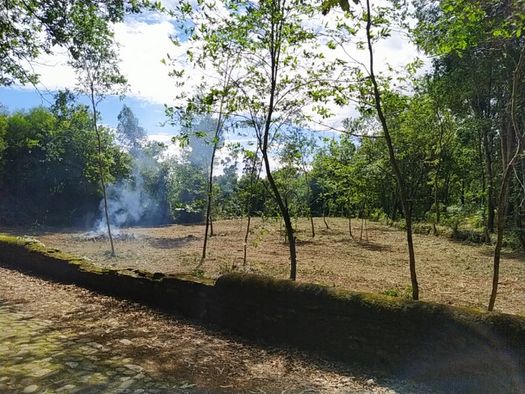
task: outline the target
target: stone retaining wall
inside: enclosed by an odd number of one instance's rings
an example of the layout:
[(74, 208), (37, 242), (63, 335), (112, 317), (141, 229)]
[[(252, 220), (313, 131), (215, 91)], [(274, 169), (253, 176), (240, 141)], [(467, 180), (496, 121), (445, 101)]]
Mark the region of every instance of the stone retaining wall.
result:
[(100, 268), (88, 260), (76, 258), (36, 242), (8, 236), (0, 236), (0, 263), (5, 266), (26, 271), (58, 281), (75, 284), (98, 291), (128, 299), (218, 325), (244, 337), (320, 353), (345, 361), (357, 362), (393, 373), (399, 376), (430, 383), (449, 392), (525, 392), (525, 318), (497, 313), (486, 313), (468, 309), (424, 302), (415, 302), (379, 295), (344, 291), (311, 284), (303, 284), (252, 275), (231, 274), (220, 277), (216, 282), (185, 276), (177, 276), (131, 270), (113, 270)]

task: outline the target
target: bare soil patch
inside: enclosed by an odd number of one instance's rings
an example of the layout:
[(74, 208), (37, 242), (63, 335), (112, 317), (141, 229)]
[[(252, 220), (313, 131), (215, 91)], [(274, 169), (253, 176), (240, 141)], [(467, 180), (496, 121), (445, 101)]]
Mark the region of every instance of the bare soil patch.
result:
[[(380, 292), (402, 296), (409, 294), (409, 276), (404, 232), (378, 223), (368, 223), (368, 240), (359, 240), (360, 222), (353, 220), (354, 240), (348, 234), (348, 223), (346, 219), (328, 218), (330, 229), (325, 227), (321, 218), (316, 218), (316, 237), (312, 239), (309, 232), (309, 221), (302, 219), (298, 221), (298, 280), (359, 291)], [(99, 264), (109, 267), (145, 269), (152, 272), (191, 273), (199, 263), (204, 229), (203, 225), (172, 225), (160, 227), (137, 227), (120, 230), (133, 235), (116, 241), (117, 258), (111, 258), (106, 240), (87, 240), (78, 236), (81, 232), (67, 229), (59, 231), (53, 230), (25, 231), (47, 245), (90, 258)], [(492, 275), (492, 246), (457, 242), (444, 237), (414, 234), (420, 286), (420, 295), (422, 300), (484, 309), (488, 301)], [(242, 267), (243, 241), (246, 220), (223, 220), (214, 223), (215, 234), (209, 242), (208, 258), (198, 274), (213, 278), (232, 270), (242, 270), (284, 278), (289, 276), (288, 250), (277, 221), (254, 219), (252, 223), (252, 230), (248, 244), (248, 266)], [(525, 254), (504, 252), (501, 269), (500, 288), (495, 310), (525, 316)], [(24, 230), (15, 230), (19, 235)]]

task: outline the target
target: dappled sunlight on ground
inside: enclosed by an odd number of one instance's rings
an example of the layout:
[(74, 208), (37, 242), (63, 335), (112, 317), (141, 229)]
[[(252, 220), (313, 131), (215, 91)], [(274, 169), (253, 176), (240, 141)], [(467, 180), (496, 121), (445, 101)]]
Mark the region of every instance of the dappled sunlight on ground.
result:
[(96, 294), (76, 286), (55, 284), (0, 267), (0, 393), (73, 392), (90, 393), (96, 392), (113, 393), (243, 392), (250, 393), (298, 392), (359, 393), (429, 392), (425, 387), (389, 378), (353, 367), (307, 356), (297, 351), (270, 349), (229, 337), (223, 333), (198, 326), (182, 318), (164, 315), (139, 305)]

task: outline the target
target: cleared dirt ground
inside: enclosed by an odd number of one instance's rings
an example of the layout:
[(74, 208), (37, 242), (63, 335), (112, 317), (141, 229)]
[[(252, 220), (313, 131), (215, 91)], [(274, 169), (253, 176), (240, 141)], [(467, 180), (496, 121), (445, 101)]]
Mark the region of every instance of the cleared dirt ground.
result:
[[(311, 238), (307, 219), (298, 222), (298, 280), (360, 291), (397, 293), (400, 297), (409, 294), (409, 276), (404, 232), (381, 224), (368, 222), (368, 241), (359, 239), (361, 222), (353, 221), (354, 240), (348, 234), (348, 223), (346, 219), (328, 218), (329, 230), (325, 226), (321, 218), (316, 218), (316, 238)], [(11, 231), (34, 236), (47, 245), (87, 257), (104, 266), (124, 268), (128, 267), (168, 273), (192, 272), (199, 263), (204, 227), (200, 225), (172, 225), (152, 228), (137, 227), (120, 230), (125, 234), (134, 234), (128, 240), (116, 240), (115, 246), (118, 256), (112, 259), (109, 254), (109, 243), (104, 240), (93, 241), (83, 237), (81, 232), (72, 230), (52, 231)], [(480, 308), (485, 308), (489, 297), (492, 274), (492, 246), (456, 242), (444, 237), (416, 234), (414, 237), (420, 287), (420, 296), (422, 300)], [(288, 250), (281, 234), (279, 221), (255, 219), (253, 223), (248, 245), (248, 266), (242, 266), (243, 240), (246, 221), (236, 220), (218, 221), (214, 223), (215, 234), (209, 242), (208, 257), (198, 274), (214, 278), (227, 271), (243, 270), (287, 279), (289, 270)], [(525, 315), (525, 254), (505, 252), (502, 259), (499, 294), (495, 309), (503, 312)]]

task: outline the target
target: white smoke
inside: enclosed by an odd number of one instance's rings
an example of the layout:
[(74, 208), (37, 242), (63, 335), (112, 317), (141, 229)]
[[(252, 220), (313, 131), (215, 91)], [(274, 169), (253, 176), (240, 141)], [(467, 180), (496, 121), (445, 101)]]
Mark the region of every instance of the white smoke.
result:
[[(117, 232), (121, 226), (140, 223), (144, 218), (147, 213), (155, 209), (156, 203), (151, 197), (144, 187), (144, 181), (138, 169), (135, 168), (130, 180), (109, 185), (107, 189), (108, 201), (108, 209), (110, 224)], [(101, 218), (96, 225), (97, 232), (104, 232), (107, 228), (104, 207), (104, 201), (102, 200), (99, 205), (100, 216)]]
[[(161, 174), (161, 163), (153, 157), (142, 152), (137, 152), (134, 157), (134, 163), (132, 172), (129, 178), (110, 185), (107, 188), (109, 222), (113, 231), (118, 235), (120, 227), (148, 223), (165, 223), (168, 219), (165, 205), (163, 205), (166, 195), (162, 185), (146, 185), (145, 176), (151, 182), (158, 181)], [(103, 198), (99, 204), (99, 215), (94, 227), (94, 232), (101, 235), (107, 232), (107, 226)]]

